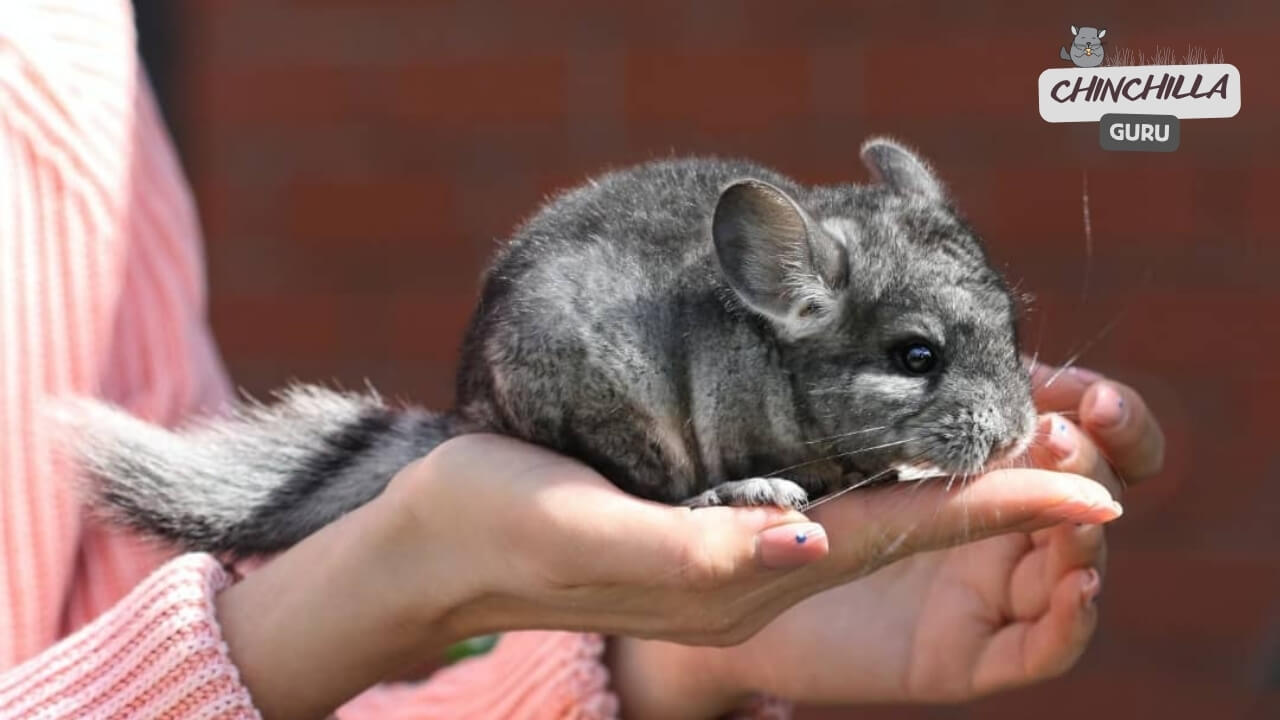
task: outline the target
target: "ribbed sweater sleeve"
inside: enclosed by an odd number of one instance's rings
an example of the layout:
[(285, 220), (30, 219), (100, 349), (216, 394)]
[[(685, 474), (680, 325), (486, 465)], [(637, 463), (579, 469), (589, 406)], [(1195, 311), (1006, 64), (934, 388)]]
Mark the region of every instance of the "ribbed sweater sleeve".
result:
[(259, 717), (228, 656), (213, 615), (213, 596), (231, 581), (214, 558), (200, 553), (177, 557), (149, 576), (108, 612), (25, 663), (0, 675), (0, 718), (81, 718), (92, 720), (115, 718), (180, 718), (194, 720), (235, 720)]

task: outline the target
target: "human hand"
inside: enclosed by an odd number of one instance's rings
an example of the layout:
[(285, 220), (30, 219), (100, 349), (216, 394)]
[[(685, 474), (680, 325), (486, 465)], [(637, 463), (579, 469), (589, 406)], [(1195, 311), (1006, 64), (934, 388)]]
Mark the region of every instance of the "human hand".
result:
[[(794, 527), (773, 525), (800, 517), (770, 509), (712, 508), (693, 511), (648, 503), (623, 494), (584, 467), (553, 454), (502, 438), (475, 436), (441, 448), (428, 457), (430, 472), (404, 475), (405, 503), (422, 508), (423, 518), (415, 524), (441, 536), (405, 546), (446, 545), (483, 549), (463, 566), (474, 569), (473, 587), (484, 586), (489, 575), (503, 579), (468, 605), (471, 632), (533, 627), (591, 630), (612, 634), (720, 645), (740, 642), (788, 606), (813, 593), (863, 575), (906, 554), (1015, 530), (1029, 531), (1066, 521), (1103, 522), (1119, 514), (1102, 487), (1081, 477), (1022, 469), (992, 476), (992, 483), (946, 494), (941, 487), (901, 487), (898, 492), (849, 495), (828, 529), (835, 543), (830, 554), (814, 551), (815, 564), (800, 570), (771, 570), (761, 566), (770, 549), (795, 550)], [(627, 671), (615, 663), (615, 684), (627, 703)], [(684, 705), (694, 716), (711, 714), (713, 708)], [(664, 717), (666, 713), (633, 708), (631, 715)], [(826, 538), (805, 527), (811, 542), (826, 544)], [(443, 487), (432, 487), (432, 477), (453, 479)], [(460, 512), (466, 508), (486, 508), (483, 514)], [(440, 507), (452, 508), (448, 517), (438, 517)], [(674, 686), (657, 685), (660, 695)]]
[[(521, 628), (574, 629), (709, 645), (733, 645), (747, 638), (788, 606), (806, 596), (864, 574), (910, 552), (955, 544), (963, 538), (1051, 525), (1065, 520), (1105, 522), (1120, 512), (1101, 487), (1082, 478), (1034, 470), (1018, 471), (1025, 481), (1010, 505), (997, 507), (980, 494), (931, 499), (925, 492), (905, 503), (871, 495), (849, 504), (862, 512), (842, 534), (843, 549), (838, 558), (829, 557), (827, 534), (799, 513), (772, 508), (707, 508), (694, 511), (645, 501), (623, 493), (586, 466), (543, 449), (498, 436), (474, 435), (452, 439), (399, 476), (379, 501), (410, 513), (413, 537), (403, 539), (407, 553), (397, 577), (411, 599), (439, 593), (440, 577), (449, 577), (460, 599), (449, 621), (461, 636)], [(423, 550), (448, 547), (443, 564), (424, 563)], [(823, 570), (793, 579), (796, 567), (819, 564)], [(911, 534), (909, 543), (895, 537)]]
[(456, 640), (496, 631), (531, 628), (588, 631), (706, 645), (731, 645), (747, 639), (786, 608), (815, 593), (869, 573), (906, 555), (1018, 530), (1026, 532), (1066, 522), (1106, 522), (1120, 513), (1102, 486), (1081, 477), (1037, 470), (1010, 470), (952, 494), (933, 487), (850, 495), (821, 517), (832, 526), (834, 541), (801, 514), (772, 508), (708, 508), (695, 511), (648, 502), (623, 493), (586, 466), (540, 448), (496, 435), (471, 435), (453, 439), (399, 473), (382, 495), (297, 545), (219, 596), (218, 612), (232, 655), (265, 717), (313, 717), (328, 711), (371, 684), (432, 657)]
[[(1008, 534), (957, 547), (910, 556), (857, 581), (813, 597), (792, 608), (743, 645), (727, 649), (695, 648), (621, 638), (614, 642), (615, 676), (625, 703), (644, 716), (705, 717), (725, 711), (754, 690), (810, 702), (835, 703), (890, 701), (938, 702), (962, 700), (1051, 677), (1071, 667), (1085, 648), (1096, 623), (1095, 598), (1106, 561), (1101, 527), (1068, 523), (1044, 529)], [(1055, 413), (1042, 417), (1030, 459), (1036, 466), (1089, 476), (1116, 492), (1159, 471), (1163, 456), (1163, 435), (1140, 397), (1129, 388), (1084, 371), (1063, 373), (1045, 387), (1055, 368), (1041, 368), (1034, 375), (1039, 410), (1077, 416), (1085, 432)], [(839, 543), (840, 528), (857, 525), (859, 512), (840, 499), (812, 513)], [(1014, 503), (1017, 487), (992, 474), (958, 492), (982, 494), (997, 507)]]

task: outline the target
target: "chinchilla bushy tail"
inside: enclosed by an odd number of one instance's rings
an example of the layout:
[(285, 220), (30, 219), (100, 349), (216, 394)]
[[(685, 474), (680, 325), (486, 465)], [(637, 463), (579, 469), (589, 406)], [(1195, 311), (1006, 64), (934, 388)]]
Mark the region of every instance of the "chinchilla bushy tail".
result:
[(59, 421), (71, 431), (68, 450), (87, 474), (88, 493), (96, 509), (110, 521), (190, 549), (243, 557), (280, 551), (380, 494), (395, 473), (450, 437), (451, 416), (411, 408), (403, 410), (386, 405), (376, 395), (338, 392), (312, 386), (293, 386), (268, 404), (249, 403), (231, 414), (175, 431), (149, 424), (112, 407), (91, 401), (78, 401), (60, 408)]
[(1066, 60), (1072, 59), (1070, 55), (1065, 47), (1060, 47), (1060, 58)]

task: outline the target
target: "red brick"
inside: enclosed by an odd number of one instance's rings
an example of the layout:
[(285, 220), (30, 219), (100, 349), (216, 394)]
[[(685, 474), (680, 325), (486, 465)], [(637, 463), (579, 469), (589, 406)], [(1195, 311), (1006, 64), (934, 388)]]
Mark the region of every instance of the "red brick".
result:
[(277, 209), (285, 215), (287, 231), (306, 244), (329, 241), (387, 240), (402, 241), (417, 237), (423, 244), (431, 243), (430, 238), (448, 238), (456, 233), (454, 185), (437, 178), (384, 176), (354, 181), (294, 179), (287, 188), (283, 206)]
[(287, 3), (219, 3), (188, 13), (189, 19), (183, 38), (200, 37), (208, 49), (201, 59), (219, 66), (253, 67), (299, 65), (385, 64), (441, 54), (449, 40), (449, 28), (457, 24), (459, 3), (370, 3), (344, 1), (330, 3), (310, 2), (294, 5)]
[(625, 73), (627, 118), (630, 125), (676, 121), (706, 128), (760, 127), (790, 121), (803, 114), (810, 100), (808, 57), (802, 51), (772, 53), (692, 54), (636, 53), (627, 56)]
[(524, 122), (550, 122), (563, 120), (565, 97), (563, 60), (555, 57), (526, 57), (505, 59), (465, 59), (386, 67), (325, 67), (293, 66), (211, 69), (205, 79), (200, 100), (207, 108), (218, 108), (221, 121), (253, 124), (265, 122), (308, 124), (357, 119), (362, 121), (412, 125), (422, 131), (432, 127), (460, 130), (504, 124), (513, 120)]
[[(1263, 663), (1274, 649), (1267, 644), (1274, 639), (1276, 600), (1280, 595), (1280, 570), (1274, 550), (1225, 548), (1218, 552), (1182, 549), (1169, 549), (1136, 552), (1125, 548), (1123, 541), (1113, 538), (1100, 606), (1102, 611), (1095, 655), (1085, 668), (1113, 674), (1138, 672), (1166, 678), (1170, 688), (1188, 681), (1235, 688), (1242, 700), (1258, 690), (1267, 670)], [(1158, 700), (1154, 697), (1145, 697), (1146, 703)], [(1225, 716), (1240, 717), (1236, 712)]]
[[(1280, 294), (1264, 291), (1235, 292), (1229, 288), (1193, 293), (1164, 290), (1143, 291), (1140, 283), (1131, 295), (1106, 300), (1106, 295), (1098, 295), (1084, 308), (1079, 307), (1079, 294), (1040, 295), (1039, 304), (1052, 324), (1071, 323), (1074, 346), (1096, 335), (1116, 315), (1123, 312), (1122, 320), (1109, 335), (1094, 346), (1092, 353), (1110, 353), (1130, 364), (1147, 369), (1157, 366), (1164, 375), (1184, 379), (1203, 378), (1222, 371), (1229, 358), (1238, 357), (1242, 361), (1231, 364), (1232, 377), (1275, 379), (1280, 372), (1273, 364), (1244, 360), (1258, 352), (1265, 356), (1280, 352), (1280, 336), (1273, 332), (1269, 318), (1280, 312)], [(1242, 355), (1232, 355), (1231, 350), (1240, 348)]]

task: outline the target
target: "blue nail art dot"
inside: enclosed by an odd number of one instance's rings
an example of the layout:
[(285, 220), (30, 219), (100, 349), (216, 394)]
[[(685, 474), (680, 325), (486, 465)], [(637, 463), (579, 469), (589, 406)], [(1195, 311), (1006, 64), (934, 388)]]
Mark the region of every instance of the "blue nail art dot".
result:
[(1124, 407), (1124, 402), (1123, 398), (1119, 398), (1118, 401), (1118, 406), (1122, 408)]
[(806, 533), (802, 532), (798, 532), (795, 536), (796, 544), (803, 544), (807, 541), (807, 537)]

